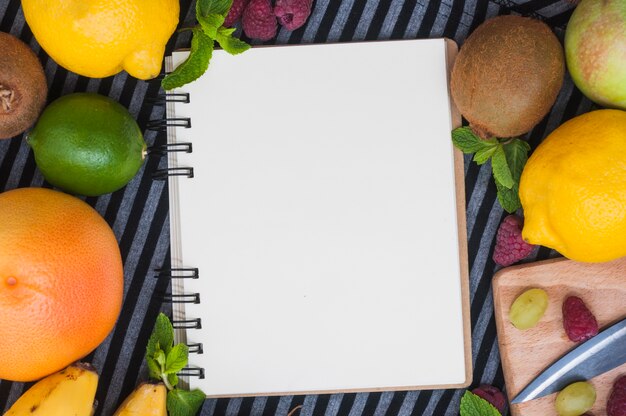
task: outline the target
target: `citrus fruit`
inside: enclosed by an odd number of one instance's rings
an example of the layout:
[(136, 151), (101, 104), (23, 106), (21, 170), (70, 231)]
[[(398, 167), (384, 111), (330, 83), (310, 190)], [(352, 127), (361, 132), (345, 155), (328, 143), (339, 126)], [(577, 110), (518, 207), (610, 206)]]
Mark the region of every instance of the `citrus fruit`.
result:
[(0, 310), (0, 379), (19, 381), (31, 381), (58, 371), (91, 352), (101, 343), (112, 329), (120, 312), (123, 292), (123, 266), (116, 238), (108, 225), (93, 208), (81, 200), (61, 192), (40, 188), (22, 188), (0, 194)]
[(132, 116), (123, 106), (107, 97), (89, 93), (76, 93), (59, 98), (46, 108), (34, 128), (28, 135), (27, 140), (34, 152), (36, 163), (47, 181), (64, 190), (80, 195), (96, 196), (115, 191), (127, 184), (135, 175), (143, 163), (146, 147), (141, 131)]
[(95, 78), (108, 77), (125, 69), (132, 76), (142, 79), (153, 78), (159, 74), (167, 41), (177, 26), (180, 6), (178, 0), (133, 0), (117, 1), (95, 0), (22, 0), (22, 6), (26, 20), (39, 44), (58, 64), (80, 75)]
[(519, 190), (525, 218), (522, 236), (529, 243), (547, 246), (574, 260), (586, 262), (598, 262), (609, 261), (626, 255), (626, 144), (626, 111), (605, 109), (595, 111), (578, 116), (561, 125), (544, 140), (530, 157), (522, 173)]

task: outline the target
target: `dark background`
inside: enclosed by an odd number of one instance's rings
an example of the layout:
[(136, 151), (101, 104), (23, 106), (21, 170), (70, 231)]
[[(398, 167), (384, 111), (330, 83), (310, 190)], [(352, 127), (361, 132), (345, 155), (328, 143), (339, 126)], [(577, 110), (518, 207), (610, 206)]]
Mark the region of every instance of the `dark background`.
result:
[[(147, 340), (158, 311), (169, 313), (170, 305), (162, 303), (162, 294), (168, 291), (168, 280), (155, 278), (154, 269), (168, 266), (169, 248), (168, 198), (166, 182), (152, 180), (152, 174), (158, 167), (165, 167), (165, 161), (152, 155), (131, 183), (120, 191), (97, 198), (86, 198), (87, 202), (98, 210), (112, 227), (119, 241), (125, 266), (125, 299), (121, 315), (114, 331), (98, 349), (86, 358), (99, 369), (101, 376), (97, 397), (100, 404), (97, 415), (109, 416), (138, 383), (147, 378), (143, 357)], [(461, 44), (471, 31), (489, 17), (501, 14), (529, 15), (546, 21), (561, 40), (573, 5), (563, 0), (446, 0), (442, 1), (376, 0), (315, 0), (313, 13), (304, 27), (293, 32), (282, 30), (267, 44), (343, 42), (370, 40), (449, 37)], [(465, 164), (471, 303), (472, 345), (475, 385), (487, 383), (505, 389), (498, 351), (490, 284), (496, 267), (491, 259), (497, 227), (505, 215), (496, 200), (496, 192), (488, 163), (480, 168), (466, 157)], [(272, 397), (206, 400), (201, 415), (286, 415), (290, 409), (303, 404), (300, 415), (366, 415), (457, 415), (462, 390), (425, 391)], [(146, 99), (159, 95), (159, 80), (139, 81), (123, 73), (104, 79), (92, 79), (80, 77), (57, 66), (39, 46), (25, 23), (19, 0), (0, 0), (0, 31), (10, 32), (30, 45), (43, 63), (49, 86), (49, 101), (74, 91), (90, 91), (109, 96), (126, 106), (137, 119), (149, 145), (164, 143), (164, 134), (145, 129), (149, 122), (163, 118), (163, 108)], [(0, 191), (29, 186), (48, 186), (36, 168), (32, 153), (21, 136), (0, 142)], [(526, 136), (533, 148), (550, 132), (567, 119), (589, 110), (591, 105), (567, 78), (552, 112)], [(29, 385), (0, 381), (0, 409), (5, 411)], [(181, 27), (194, 25), (193, 2), (181, 1)], [(188, 34), (174, 35), (168, 46), (168, 53), (176, 48), (188, 46)], [(550, 250), (541, 248), (527, 261), (555, 256)], [(298, 348), (298, 328), (294, 328), (294, 348)], [(237, 110), (245, 114), (246, 106), (243, 101)], [(377, 337), (376, 328), (372, 328), (371, 337)]]

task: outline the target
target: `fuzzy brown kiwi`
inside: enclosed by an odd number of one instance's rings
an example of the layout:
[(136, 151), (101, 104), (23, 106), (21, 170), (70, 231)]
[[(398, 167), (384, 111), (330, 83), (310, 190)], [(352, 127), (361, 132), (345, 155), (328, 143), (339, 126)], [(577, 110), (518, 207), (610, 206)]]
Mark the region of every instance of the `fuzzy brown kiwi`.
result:
[(41, 64), (34, 52), (24, 43), (12, 35), (0, 31), (0, 139), (6, 139), (19, 135), (35, 123), (45, 104), (48, 90), (45, 75)]
[(483, 138), (496, 137), (506, 138), (518, 136), (527, 133), (546, 115), (555, 101), (563, 82), (565, 67), (563, 50), (561, 44), (546, 24), (537, 20), (519, 16), (507, 15), (493, 18), (480, 25), (466, 40), (456, 59), (451, 78), (451, 91), (454, 101), (462, 115), (468, 120), (474, 132)]

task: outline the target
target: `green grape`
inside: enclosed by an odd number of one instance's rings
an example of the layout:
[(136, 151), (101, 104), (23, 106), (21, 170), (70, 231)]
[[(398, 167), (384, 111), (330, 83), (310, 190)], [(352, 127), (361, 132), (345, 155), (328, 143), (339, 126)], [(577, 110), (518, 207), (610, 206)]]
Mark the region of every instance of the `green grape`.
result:
[(548, 295), (543, 289), (530, 289), (521, 294), (513, 303), (510, 309), (509, 318), (512, 324), (518, 329), (523, 330), (534, 327), (543, 316), (548, 306)]
[(591, 409), (596, 399), (596, 392), (594, 387), (588, 382), (577, 382), (567, 386), (566, 388), (559, 392), (556, 398), (556, 408), (559, 416), (579, 416)]

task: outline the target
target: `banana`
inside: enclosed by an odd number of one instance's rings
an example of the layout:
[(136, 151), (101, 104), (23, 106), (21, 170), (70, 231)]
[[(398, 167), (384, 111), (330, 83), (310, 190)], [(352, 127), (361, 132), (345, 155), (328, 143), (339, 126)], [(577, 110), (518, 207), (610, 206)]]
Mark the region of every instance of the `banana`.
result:
[(76, 363), (61, 371), (46, 377), (35, 384), (18, 399), (4, 416), (91, 416), (98, 382), (98, 375), (93, 367), (86, 363)]
[(167, 389), (163, 383), (141, 383), (126, 399), (114, 414), (114, 416), (167, 416), (166, 403)]

